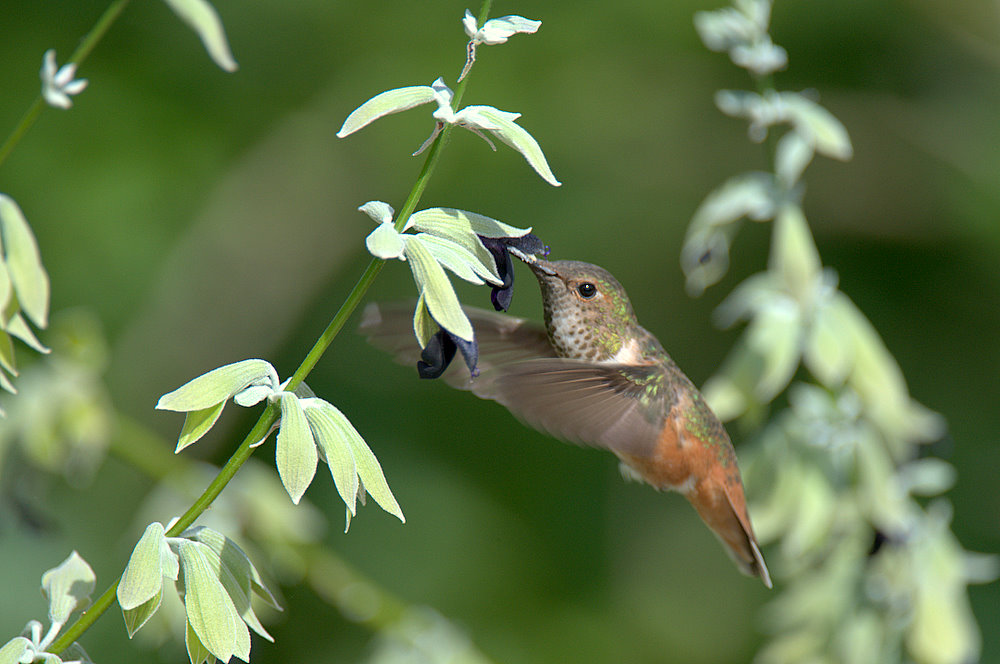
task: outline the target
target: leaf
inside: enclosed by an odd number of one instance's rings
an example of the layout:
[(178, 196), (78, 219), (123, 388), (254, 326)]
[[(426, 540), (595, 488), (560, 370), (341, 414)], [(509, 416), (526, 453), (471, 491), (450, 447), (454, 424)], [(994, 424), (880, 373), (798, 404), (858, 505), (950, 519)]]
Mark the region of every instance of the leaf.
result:
[(354, 428), (346, 417), (338, 410), (331, 406), (327, 413), (336, 421), (338, 426), (344, 434), (351, 448), (357, 467), (357, 471), (364, 488), (385, 511), (399, 518), (401, 522), (405, 523), (405, 518), (385, 479), (382, 469), (377, 459), (358, 432)]
[(496, 272), (495, 262), (491, 254), (481, 245), (484, 256), (478, 256), (461, 244), (448, 239), (425, 233), (416, 234), (423, 245), (440, 264), (451, 271), (459, 277), (476, 285), (483, 285), (485, 280), (496, 285), (502, 285), (503, 281)]
[(452, 239), (457, 236), (472, 235), (497, 238), (506, 237), (522, 237), (532, 231), (531, 227), (524, 229), (512, 226), (483, 215), (459, 209), (435, 207), (419, 211), (411, 215), (408, 223), (417, 230)]
[(184, 579), (184, 600), (187, 619), (203, 646), (219, 660), (227, 663), (234, 654), (245, 662), (249, 662), (250, 641), (249, 632), (218, 576), (218, 570), (213, 567), (211, 550), (203, 544), (187, 540), (180, 543), (178, 548)]
[(369, 252), (375, 257), (387, 260), (399, 258), (403, 255), (405, 244), (403, 236), (396, 230), (391, 222), (382, 222), (366, 238), (365, 242)]
[(42, 577), (42, 591), (49, 602), (49, 622), (64, 624), (74, 611), (86, 608), (90, 604), (89, 596), (93, 591), (96, 579), (92, 569), (77, 552), (73, 551), (58, 567), (46, 571)]
[(825, 156), (844, 161), (851, 159), (853, 152), (851, 141), (844, 125), (824, 107), (798, 93), (786, 92), (780, 94), (779, 98), (785, 112), (798, 131), (815, 146), (816, 151)]
[(406, 255), (409, 260), (417, 287), (424, 296), (425, 303), (430, 313), (441, 326), (467, 341), (472, 341), (474, 334), (472, 326), (462, 308), (450, 282), (441, 267), (419, 239), (414, 236), (409, 238), (406, 247)]
[(821, 261), (806, 219), (800, 207), (794, 204), (786, 204), (781, 207), (775, 219), (775, 224), (772, 233), (772, 244), (767, 268), (777, 275), (787, 288), (803, 306), (808, 306), (819, 283)]
[(202, 664), (208, 661), (209, 658), (215, 658), (212, 654), (204, 645), (198, 637), (190, 622), (186, 622), (185, 637), (185, 644), (191, 664)]
[(931, 496), (943, 493), (953, 486), (957, 474), (954, 467), (941, 459), (931, 458), (924, 458), (915, 460), (902, 466), (898, 472), (898, 480), (904, 491), (918, 495)]
[(118, 602), (123, 610), (133, 609), (147, 602), (161, 591), (164, 575), (176, 581), (178, 574), (178, 558), (170, 549), (166, 540), (164, 527), (160, 522), (150, 523), (133, 550), (116, 592)]
[(806, 336), (803, 354), (803, 360), (813, 374), (827, 388), (836, 388), (843, 384), (853, 365), (854, 355), (853, 341), (849, 325), (842, 312), (842, 300), (833, 298), (815, 309), (812, 322)]
[(211, 553), (207, 555), (207, 559), (219, 578), (242, 620), (259, 635), (273, 642), (274, 640), (260, 622), (252, 608), (251, 601), (251, 581), (253, 566), (245, 552), (232, 540), (218, 532), (204, 527), (200, 527), (189, 531), (188, 537), (205, 544)]
[(791, 300), (786, 298), (775, 301), (760, 311), (751, 323), (746, 333), (748, 347), (762, 360), (763, 364), (754, 389), (755, 396), (762, 403), (768, 403), (788, 385), (799, 363), (802, 331), (799, 310)]
[(162, 588), (156, 592), (152, 598), (134, 608), (126, 609), (123, 608), (123, 616), (128, 636), (131, 639), (134, 635), (158, 610), (162, 601)]
[(367, 101), (349, 115), (336, 135), (340, 138), (344, 138), (382, 117), (434, 101), (434, 90), (429, 86), (412, 86), (387, 91), (379, 94)]
[(36, 351), (43, 354), (47, 354), (51, 351), (41, 343), (34, 334), (20, 313), (14, 313), (7, 323), (7, 332), (11, 335), (18, 338), (27, 345)]
[(31, 645), (31, 641), (24, 637), (19, 636), (12, 639), (6, 643), (0, 650), (0, 664), (19, 664), (23, 655), (28, 652)]
[(351, 446), (347, 439), (353, 436), (359, 436), (350, 424), (343, 426), (346, 419), (334, 406), (320, 399), (316, 399), (313, 406), (304, 409), (318, 446), (322, 449), (337, 490), (351, 515), (356, 514), (356, 500), (359, 486), (357, 468)]
[(789, 131), (783, 135), (777, 144), (775, 155), (775, 172), (778, 179), (786, 189), (791, 189), (799, 180), (804, 170), (812, 160), (815, 150), (813, 143), (802, 136), (801, 132)]
[(196, 442), (212, 428), (220, 416), (227, 402), (223, 401), (213, 406), (199, 410), (187, 412), (175, 449), (175, 454), (180, 452), (188, 446)]
[(234, 395), (252, 385), (268, 385), (277, 392), (279, 382), (276, 371), (269, 362), (259, 359), (249, 359), (220, 367), (195, 378), (179, 388), (161, 397), (156, 405), (156, 409), (185, 412), (205, 409), (227, 400)]
[(424, 348), (436, 332), (437, 326), (427, 309), (424, 298), (424, 294), (421, 292), (416, 305), (414, 313), (413, 325), (416, 338), (421, 347)]
[(281, 418), (276, 447), (276, 463), (281, 480), (294, 504), (298, 504), (305, 491), (311, 483), (315, 474), (318, 461), (318, 456), (314, 440), (298, 398), (290, 392), (282, 392), (280, 396)]
[(14, 376), (18, 375), (15, 363), (14, 349), (12, 339), (6, 332), (0, 331), (0, 366)]
[(256, 568), (246, 553), (236, 542), (219, 532), (203, 526), (198, 526), (188, 530), (181, 536), (198, 541), (206, 545), (219, 556), (220, 560), (225, 562), (234, 572), (239, 577), (248, 576), (249, 580), (244, 583), (244, 587), (254, 592), (275, 609), (281, 610), (281, 606), (277, 602), (270, 590), (265, 587)]
[(233, 57), (229, 47), (222, 23), (215, 9), (207, 0), (164, 0), (173, 12), (196, 32), (213, 61), (222, 69), (229, 72), (237, 71), (238, 66)]
[(366, 214), (371, 218), (378, 223), (391, 223), (395, 213), (393, 208), (387, 203), (380, 201), (368, 201), (357, 209)]
[(518, 115), (502, 111), (490, 106), (471, 106), (463, 109), (462, 113), (469, 111), (491, 123), (494, 128), (484, 127), (509, 146), (521, 153), (529, 164), (545, 181), (554, 186), (561, 186), (560, 182), (556, 180), (537, 141), (524, 129), (518, 125), (510, 118)]
[(21, 210), (14, 200), (4, 194), (0, 194), (0, 234), (3, 244), (3, 257), (12, 286), (22, 310), (39, 328), (47, 327), (50, 290), (49, 278), (42, 264), (36, 240)]

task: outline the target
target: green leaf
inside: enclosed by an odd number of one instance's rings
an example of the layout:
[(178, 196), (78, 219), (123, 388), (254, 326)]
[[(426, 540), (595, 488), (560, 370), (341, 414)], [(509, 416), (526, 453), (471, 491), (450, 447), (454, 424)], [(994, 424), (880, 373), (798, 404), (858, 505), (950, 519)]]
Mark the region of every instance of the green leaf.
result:
[(547, 182), (554, 186), (561, 186), (560, 182), (556, 180), (537, 141), (524, 129), (513, 120), (520, 115), (508, 113), (489, 106), (470, 106), (463, 109), (461, 113), (473, 113), (481, 118), (485, 118), (493, 127), (483, 126), (502, 141), (522, 154), (531, 167)]
[(34, 334), (20, 313), (16, 313), (8, 320), (6, 331), (11, 335), (18, 338), (27, 345), (39, 353), (47, 354), (51, 351), (41, 343)]
[(234, 59), (230, 50), (221, 20), (212, 5), (206, 0), (164, 0), (173, 12), (196, 32), (213, 61), (222, 69), (229, 72), (237, 71), (238, 66)]
[(93, 571), (77, 552), (73, 551), (70, 556), (57, 567), (46, 571), (42, 577), (42, 591), (49, 602), (49, 622), (64, 624), (74, 611), (85, 609), (90, 603), (89, 596), (93, 591), (96, 579)]
[(421, 292), (416, 305), (414, 313), (413, 325), (416, 338), (421, 348), (425, 347), (437, 330), (437, 326), (426, 307), (423, 291)]
[(203, 527), (199, 527), (187, 532), (185, 536), (205, 544), (212, 553), (208, 557), (209, 562), (217, 572), (218, 576), (242, 620), (259, 635), (273, 642), (273, 637), (266, 631), (254, 612), (251, 603), (251, 582), (253, 566), (245, 552), (233, 541), (216, 531)]
[(401, 522), (405, 523), (405, 518), (385, 479), (382, 469), (377, 459), (360, 435), (341, 412), (330, 406), (331, 411), (327, 411), (335, 420), (339, 420), (339, 426), (347, 435), (345, 436), (351, 448), (357, 467), (357, 471), (364, 488), (385, 511), (397, 517)]
[(11, 283), (21, 308), (38, 327), (43, 328), (47, 327), (50, 290), (49, 278), (42, 264), (36, 240), (22, 212), (14, 200), (0, 193), (0, 237), (2, 237), (4, 258)]
[(396, 230), (391, 222), (382, 222), (366, 238), (365, 242), (369, 252), (374, 256), (386, 260), (394, 259), (402, 257), (405, 245), (403, 236)]
[[(336, 417), (341, 412), (330, 404), (317, 398), (302, 404), (317, 445), (322, 451), (339, 494), (352, 515), (356, 514), (356, 501), (359, 483), (356, 464), (348, 438), (352, 436), (359, 436), (344, 416)], [(347, 427), (342, 426), (347, 421)]]
[(194, 379), (177, 389), (161, 397), (156, 405), (156, 409), (185, 412), (205, 409), (225, 401), (251, 385), (269, 385), (277, 392), (279, 382), (276, 371), (269, 362), (259, 359), (249, 359), (223, 366), (213, 370)]
[(406, 255), (409, 260), (418, 289), (424, 296), (425, 303), (431, 315), (445, 329), (467, 341), (472, 341), (474, 337), (473, 327), (461, 307), (451, 284), (442, 268), (417, 237), (411, 237), (406, 245)]
[(147, 601), (133, 608), (127, 609), (123, 609), (123, 616), (129, 638), (131, 639), (134, 635), (158, 610), (162, 601), (162, 587)]
[(436, 207), (419, 211), (410, 216), (408, 223), (417, 230), (459, 241), (456, 237), (466, 237), (470, 235), (480, 235), (494, 238), (513, 237), (522, 237), (531, 232), (532, 228), (520, 228), (509, 225), (486, 216), (471, 212), (457, 209)]
[(778, 211), (772, 233), (772, 244), (767, 268), (776, 274), (798, 301), (804, 305), (809, 305), (819, 282), (821, 261), (803, 212), (798, 205), (786, 204)]
[(367, 101), (349, 115), (341, 128), (336, 134), (338, 138), (343, 138), (355, 132), (376, 120), (387, 115), (407, 110), (426, 103), (434, 101), (434, 90), (429, 86), (412, 86), (387, 91), (379, 94)]
[(816, 151), (825, 156), (844, 161), (851, 159), (853, 152), (851, 141), (844, 125), (826, 109), (815, 102), (798, 93), (786, 92), (780, 94), (780, 100), (786, 113), (798, 132), (815, 146)]
[(27, 652), (31, 646), (31, 641), (24, 637), (19, 636), (12, 639), (5, 644), (0, 650), (0, 664), (19, 664), (23, 655)]
[[(0, 312), (6, 312), (13, 296), (13, 286), (5, 261), (0, 259)], [(6, 316), (0, 316), (0, 329), (6, 325)], [(3, 249), (2, 235), (0, 235), (0, 256), (2, 256), (2, 247)], [(16, 302), (13, 306), (16, 307)]]
[(12, 339), (6, 332), (0, 331), (0, 366), (14, 376), (18, 375), (15, 363), (14, 349)]
[(803, 360), (813, 374), (825, 387), (836, 388), (843, 384), (853, 365), (854, 351), (849, 325), (842, 311), (842, 299), (833, 298), (816, 308), (805, 340)]
[(768, 403), (787, 386), (795, 372), (800, 359), (802, 330), (801, 319), (798, 309), (790, 299), (783, 298), (760, 310), (747, 329), (747, 345), (763, 362), (761, 370), (754, 389), (755, 396), (762, 403)]
[(199, 526), (184, 532), (183, 536), (203, 543), (218, 555), (231, 569), (237, 571), (236, 576), (250, 575), (247, 589), (251, 589), (266, 602), (276, 609), (281, 611), (281, 607), (277, 602), (270, 590), (266, 588), (261, 580), (258, 572), (247, 554), (232, 540), (219, 532), (203, 526)]
[(784, 134), (778, 142), (775, 153), (775, 172), (779, 181), (789, 190), (797, 184), (804, 170), (812, 160), (815, 149), (813, 143), (802, 136), (799, 132), (789, 131)]
[(294, 504), (298, 504), (302, 496), (312, 481), (316, 471), (318, 456), (314, 440), (298, 398), (290, 392), (282, 392), (280, 396), (281, 418), (276, 447), (276, 463), (281, 480)]
[(249, 632), (219, 578), (219, 570), (212, 564), (213, 552), (203, 544), (188, 540), (180, 543), (178, 549), (184, 580), (184, 600), (187, 619), (202, 645), (218, 659), (226, 663), (234, 655), (249, 663), (250, 639)]
[(485, 280), (497, 285), (502, 285), (503, 281), (496, 273), (494, 258), (486, 251), (486, 256), (480, 258), (460, 243), (447, 239), (425, 233), (418, 233), (415, 237), (419, 238), (422, 244), (441, 265), (450, 270), (459, 277), (476, 285), (483, 285)]
[(170, 549), (166, 539), (163, 525), (157, 521), (148, 525), (133, 551), (116, 592), (118, 602), (123, 610), (133, 609), (147, 602), (161, 591), (164, 575), (176, 581), (178, 573), (178, 561), (176, 555)]
[(368, 201), (357, 209), (366, 214), (377, 223), (392, 223), (395, 212), (391, 205), (382, 201)]
[(200, 410), (192, 411), (187, 413), (174, 453), (179, 453), (188, 446), (196, 442), (212, 428), (224, 409), (226, 402), (222, 401), (214, 406)]
[(202, 664), (206, 662), (211, 658), (215, 659), (212, 654), (204, 645), (198, 637), (190, 622), (186, 622), (185, 637), (185, 643), (191, 664)]

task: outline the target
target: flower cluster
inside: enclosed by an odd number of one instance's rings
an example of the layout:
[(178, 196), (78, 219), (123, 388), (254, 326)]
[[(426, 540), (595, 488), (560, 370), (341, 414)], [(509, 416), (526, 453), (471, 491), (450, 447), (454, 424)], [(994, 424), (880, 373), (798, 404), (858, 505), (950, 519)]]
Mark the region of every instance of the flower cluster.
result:
[[(338, 491), (345, 503), (347, 524), (356, 513), (356, 501), (364, 502), (366, 494), (370, 494), (383, 509), (405, 522), (403, 515), (385, 480), (380, 464), (363, 439), (343, 413), (331, 404), (316, 397), (303, 385), (295, 393), (284, 390), (272, 365), (264, 360), (250, 359), (224, 366), (202, 375), (160, 398), (157, 409), (187, 413), (176, 450), (180, 451), (205, 435), (218, 419), (229, 398), (242, 407), (251, 407), (266, 399), (280, 407), (276, 448), (276, 463), (281, 480), (293, 502), (297, 503), (313, 480), (319, 458), (327, 463)], [(264, 443), (262, 438), (255, 446)]]

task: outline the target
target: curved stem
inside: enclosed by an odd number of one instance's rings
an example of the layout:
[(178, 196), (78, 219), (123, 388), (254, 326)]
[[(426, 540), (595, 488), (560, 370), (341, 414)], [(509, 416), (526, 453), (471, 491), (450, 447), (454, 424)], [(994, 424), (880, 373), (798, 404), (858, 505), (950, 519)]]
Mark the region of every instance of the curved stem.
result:
[[(92, 51), (127, 5), (130, 0), (112, 0), (112, 1), (67, 61), (80, 65)], [(4, 163), (10, 153), (36, 121), (45, 105), (43, 98), (39, 95), (21, 118), (11, 133), (0, 147), (0, 166)]]

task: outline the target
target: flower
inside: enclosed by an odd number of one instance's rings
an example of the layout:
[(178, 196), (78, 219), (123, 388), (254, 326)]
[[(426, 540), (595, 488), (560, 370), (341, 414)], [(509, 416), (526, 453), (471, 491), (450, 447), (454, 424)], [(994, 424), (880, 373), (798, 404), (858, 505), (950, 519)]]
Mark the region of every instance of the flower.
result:
[(430, 86), (413, 86), (386, 91), (368, 100), (349, 115), (336, 135), (340, 138), (344, 138), (382, 117), (435, 101), (438, 107), (433, 113), (436, 124), (431, 136), (413, 154), (418, 155), (431, 145), (446, 124), (456, 125), (472, 131), (484, 139), (495, 151), (495, 146), (482, 132), (489, 132), (506, 144), (520, 152), (528, 163), (545, 181), (554, 186), (561, 185), (552, 172), (538, 143), (528, 132), (516, 123), (521, 114), (502, 111), (492, 106), (478, 105), (468, 106), (456, 112), (451, 105), (455, 94), (440, 77)]
[(494, 285), (491, 294), (491, 301), (496, 311), (507, 311), (512, 301), (514, 274), (511, 258), (512, 251), (518, 256), (540, 254), (544, 256), (548, 256), (549, 250), (535, 234), (529, 233), (520, 237), (490, 237), (480, 236), (480, 240), (493, 256), (496, 263), (497, 272), (504, 282), (500, 285)]
[(78, 94), (84, 90), (88, 84), (88, 79), (74, 79), (77, 65), (73, 63), (67, 64), (57, 70), (56, 53), (54, 49), (50, 49), (45, 52), (43, 59), (43, 66), (40, 72), (42, 83), (42, 96), (50, 106), (66, 109), (73, 107), (70, 96)]
[(458, 79), (459, 83), (468, 73), (475, 60), (476, 47), (480, 44), (491, 45), (504, 44), (510, 36), (519, 33), (535, 33), (541, 25), (541, 21), (530, 20), (520, 16), (512, 15), (486, 21), (480, 29), (475, 18), (467, 8), (462, 22), (466, 33), (470, 38), (467, 48), (467, 61)]
[(433, 335), (421, 352), (421, 358), (417, 363), (417, 368), (420, 378), (427, 379), (435, 379), (441, 376), (450, 364), (456, 354), (456, 350), (460, 350), (469, 369), (471, 377), (475, 378), (479, 373), (477, 368), (478, 358), (478, 343), (475, 339), (467, 341), (449, 332), (443, 328), (439, 328), (438, 332)]
[(467, 8), (462, 22), (470, 41), (476, 44), (496, 45), (505, 43), (510, 36), (519, 33), (536, 33), (542, 22), (515, 15), (511, 15), (486, 21), (481, 28), (477, 27), (476, 19)]

